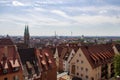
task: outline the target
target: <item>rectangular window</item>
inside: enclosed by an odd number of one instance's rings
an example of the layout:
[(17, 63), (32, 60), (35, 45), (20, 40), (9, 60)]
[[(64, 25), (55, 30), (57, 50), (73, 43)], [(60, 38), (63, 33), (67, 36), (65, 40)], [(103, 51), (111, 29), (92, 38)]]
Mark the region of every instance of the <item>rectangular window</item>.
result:
[(76, 62), (79, 62), (78, 58)]
[(75, 65), (72, 65), (71, 72), (73, 74), (75, 74)]
[(14, 69), (13, 67), (13, 72), (19, 71), (19, 67), (15, 67)]
[(79, 73), (76, 74), (79, 75)]
[(80, 62), (83, 63), (83, 61)]
[(88, 79), (88, 76), (86, 74), (86, 79)]
[(88, 70), (88, 68), (86, 68), (86, 73)]
[(83, 67), (81, 67), (81, 70), (83, 70)]

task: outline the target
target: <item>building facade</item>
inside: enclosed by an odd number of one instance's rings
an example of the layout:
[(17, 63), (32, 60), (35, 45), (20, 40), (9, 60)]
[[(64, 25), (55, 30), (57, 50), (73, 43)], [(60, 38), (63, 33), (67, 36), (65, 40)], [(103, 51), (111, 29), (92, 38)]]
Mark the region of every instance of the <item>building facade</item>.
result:
[(75, 55), (70, 62), (70, 72), (71, 78), (76, 77), (78, 77), (82, 79), (83, 80), (101, 80), (108, 79), (114, 76), (114, 74), (113, 61), (112, 61), (115, 54), (113, 50), (111, 45), (103, 44), (105, 45), (100, 44), (102, 45), (96, 45), (86, 46), (82, 46), (80, 47)]

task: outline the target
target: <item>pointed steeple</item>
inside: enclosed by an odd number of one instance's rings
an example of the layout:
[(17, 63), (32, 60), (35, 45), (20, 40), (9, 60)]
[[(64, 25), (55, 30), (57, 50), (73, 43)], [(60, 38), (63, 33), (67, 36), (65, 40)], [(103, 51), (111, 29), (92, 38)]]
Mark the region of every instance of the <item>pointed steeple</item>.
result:
[(30, 38), (28, 25), (25, 25), (24, 36), (24, 42), (29, 48), (29, 38)]
[(25, 24), (24, 36), (26, 35), (26, 26)]
[(27, 24), (26, 29), (26, 34), (30, 35), (29, 34), (29, 28)]

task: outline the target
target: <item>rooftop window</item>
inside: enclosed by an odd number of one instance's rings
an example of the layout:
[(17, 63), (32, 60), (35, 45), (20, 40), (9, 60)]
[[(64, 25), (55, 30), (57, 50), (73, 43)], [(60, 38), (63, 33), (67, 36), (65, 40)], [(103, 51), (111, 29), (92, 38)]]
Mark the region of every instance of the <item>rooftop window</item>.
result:
[(19, 71), (19, 67), (15, 67), (14, 69), (13, 67), (13, 72)]
[(47, 62), (51, 63), (53, 62), (49, 59), (49, 61)]
[(3, 69), (3, 74), (7, 74), (8, 72), (8, 70), (7, 69)]
[(49, 55), (46, 51), (45, 54), (46, 56), (50, 56)]
[(43, 60), (41, 61), (44, 66), (46, 64), (45, 60)]
[(18, 61), (18, 59), (14, 60), (9, 60), (10, 64), (11, 64), (12, 68), (19, 67), (20, 67), (20, 65)]

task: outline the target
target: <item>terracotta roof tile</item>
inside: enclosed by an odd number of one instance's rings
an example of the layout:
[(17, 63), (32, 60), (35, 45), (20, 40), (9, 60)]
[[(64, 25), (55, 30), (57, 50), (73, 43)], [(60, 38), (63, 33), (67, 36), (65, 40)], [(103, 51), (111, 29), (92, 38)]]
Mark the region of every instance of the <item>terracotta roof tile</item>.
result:
[[(10, 38), (1, 38), (0, 41), (0, 59), (1, 65), (4, 69), (8, 69), (10, 71), (7, 73), (11, 72), (11, 66), (14, 67), (18, 67), (19, 65), (21, 69), (22, 68), (20, 62), (19, 64), (20, 60), (18, 56), (18, 52), (15, 45), (14, 44)], [(11, 64), (12, 65), (10, 65), (10, 64)]]
[(39, 63), (41, 66), (41, 67), (43, 70), (44, 71), (51, 69), (56, 68), (55, 62), (53, 56), (53, 54), (50, 48), (43, 48), (45, 49), (40, 49), (39, 52), (37, 48), (36, 52), (37, 50), (37, 54), (39, 57), (38, 56)]
[(14, 45), (13, 41), (9, 38), (1, 38), (0, 41), (0, 45)]
[[(113, 58), (115, 53), (114, 52), (112, 48), (112, 45), (108, 44), (100, 44), (98, 45), (94, 45), (86, 46), (82, 46), (80, 47), (88, 60), (92, 67), (94, 68), (102, 64), (104, 64), (109, 61)], [(95, 65), (96, 60), (97, 62)]]

